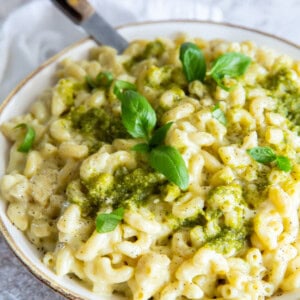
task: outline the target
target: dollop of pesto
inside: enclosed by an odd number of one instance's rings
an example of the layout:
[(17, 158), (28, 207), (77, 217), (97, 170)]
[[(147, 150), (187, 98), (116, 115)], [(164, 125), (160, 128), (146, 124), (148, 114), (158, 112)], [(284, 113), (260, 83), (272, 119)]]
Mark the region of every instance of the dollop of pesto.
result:
[(211, 190), (207, 197), (204, 208), (195, 216), (181, 221), (180, 227), (191, 227), (191, 235), (200, 247), (209, 247), (220, 253), (232, 255), (244, 247), (248, 240), (251, 231), (250, 220), (246, 218), (246, 213), (247, 205), (243, 197), (241, 185), (235, 184), (229, 184), (231, 185), (219, 186)]
[(95, 176), (87, 181), (74, 181), (69, 184), (67, 188), (67, 196), (69, 202), (78, 204), (82, 209), (83, 215), (95, 215), (102, 207), (111, 207), (115, 208), (120, 207), (138, 207), (144, 204), (144, 203), (150, 195), (159, 194), (163, 186), (166, 185), (166, 179), (159, 173), (141, 167), (133, 170), (129, 170), (125, 168), (120, 168), (113, 174), (102, 173)]
[(225, 225), (225, 226), (233, 228), (241, 228), (243, 225), (243, 221), (245, 217), (245, 211), (246, 205), (242, 196), (242, 189), (240, 185), (236, 184), (230, 184), (232, 185), (221, 186), (214, 188), (209, 194), (209, 196), (206, 202), (207, 207), (206, 208), (207, 213), (214, 215), (218, 211), (220, 215), (220, 222), (219, 222), (221, 226)]
[(233, 254), (239, 251), (244, 248), (247, 242), (247, 236), (249, 235), (249, 231), (246, 227), (242, 227), (241, 230), (237, 230), (230, 228), (224, 228), (220, 231), (221, 232), (212, 238), (208, 239), (204, 246), (212, 249), (218, 252), (226, 255), (227, 254)]
[(58, 93), (58, 94), (63, 100), (66, 105), (69, 106), (73, 105), (75, 96), (78, 91), (83, 88), (83, 85), (74, 79), (68, 78), (64, 78), (66, 79), (60, 79), (55, 87), (55, 89), (54, 91)]
[(101, 143), (112, 143), (112, 141), (118, 138), (123, 138), (125, 139), (130, 137), (122, 123), (120, 116), (113, 116), (109, 113), (103, 108), (92, 108), (87, 110), (84, 106), (80, 106), (72, 109), (70, 113), (70, 117), (73, 128), (77, 130), (82, 134), (88, 139), (94, 141), (94, 145), (101, 145)]
[(298, 83), (294, 79), (291, 70), (284, 68), (280, 68), (276, 73), (268, 75), (261, 84), (266, 89), (270, 91), (270, 95), (277, 101), (277, 112), (281, 114), (292, 122), (298, 132), (300, 131), (300, 87)]
[(234, 184), (216, 187), (209, 194), (207, 201), (207, 214), (210, 214), (212, 220), (217, 219), (217, 225), (220, 231), (216, 230), (216, 236), (208, 236), (208, 238), (205, 245), (219, 252), (226, 254), (231, 254), (237, 252), (244, 247), (247, 241), (250, 231), (249, 221), (246, 216), (247, 204), (244, 199), (241, 184)]

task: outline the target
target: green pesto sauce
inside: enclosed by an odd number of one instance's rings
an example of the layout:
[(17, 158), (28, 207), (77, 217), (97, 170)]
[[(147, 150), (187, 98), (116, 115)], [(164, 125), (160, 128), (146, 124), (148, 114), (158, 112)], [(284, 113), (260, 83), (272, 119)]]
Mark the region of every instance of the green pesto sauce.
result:
[(256, 179), (251, 182), (244, 182), (243, 187), (243, 196), (246, 202), (250, 208), (254, 208), (254, 209), (258, 208), (259, 205), (267, 199), (268, 189), (269, 185), (270, 185), (268, 177), (271, 169), (267, 166), (257, 172), (257, 179)]
[(188, 83), (183, 73), (181, 68), (170, 65), (164, 65), (160, 67), (153, 65), (148, 70), (146, 74), (144, 84), (148, 86), (157, 90), (161, 90), (163, 92), (166, 90), (174, 89), (187, 91), (188, 87)]
[(82, 106), (78, 106), (80, 107), (73, 108), (70, 113), (70, 118), (72, 123), (72, 127), (77, 130), (82, 134), (89, 140), (93, 140), (94, 141), (91, 146), (90, 152), (94, 152), (104, 143), (112, 143), (115, 139), (119, 138), (123, 138), (125, 139), (130, 137), (122, 123), (121, 118), (116, 116), (113, 116), (104, 109), (102, 108), (92, 108), (87, 110)]
[(248, 184), (244, 186), (243, 193), (245, 200), (249, 206), (250, 208), (254, 208), (254, 209), (258, 208), (259, 205), (266, 200), (266, 196), (267, 194), (266, 190), (261, 190), (261, 191), (257, 188), (255, 184)]
[(234, 228), (242, 228), (244, 225), (246, 204), (242, 196), (242, 188), (236, 184), (231, 185), (215, 187), (209, 194), (205, 202), (205, 207), (198, 212), (195, 216), (182, 220), (178, 220), (178, 226), (183, 227), (193, 227), (199, 225), (205, 227), (208, 222), (214, 222), (221, 228), (225, 227), (224, 220), (224, 215), (229, 209), (236, 212), (236, 216), (235, 223), (225, 225)]
[(146, 59), (153, 58), (160, 58), (163, 53), (164, 53), (165, 49), (165, 47), (160, 41), (156, 40), (157, 41), (150, 42), (147, 44), (143, 52), (133, 57), (133, 58), (126, 62), (124, 64), (125, 69), (128, 71), (136, 64)]
[[(196, 226), (201, 226), (203, 235), (200, 236), (202, 246), (208, 247), (225, 254), (237, 252), (244, 247), (248, 240), (251, 229), (249, 220), (246, 220), (245, 213), (247, 205), (244, 199), (241, 186), (236, 184), (230, 184), (230, 185), (215, 187), (209, 194), (206, 200), (204, 209), (195, 216), (191, 218), (179, 221), (178, 228), (185, 227), (192, 228)], [(228, 208), (230, 212), (235, 211), (236, 213), (236, 218), (230, 223), (225, 223), (226, 212), (228, 212)]]
[(235, 205), (241, 203), (242, 199), (242, 190), (239, 184), (231, 184), (229, 185), (219, 186), (215, 188), (210, 191), (209, 196), (206, 202), (209, 208), (217, 209), (221, 207), (224, 203), (224, 201), (228, 201), (232, 202), (232, 205)]
[[(181, 226), (176, 228), (187, 227), (192, 228), (196, 226), (201, 226), (203, 234), (201, 237), (202, 243), (201, 247), (208, 247), (218, 252), (225, 254), (231, 253), (235, 253), (242, 249), (247, 244), (249, 236), (251, 232), (251, 223), (243, 220), (237, 228), (228, 227), (224, 225), (222, 219), (224, 214), (219, 210), (215, 210), (217, 211), (212, 211), (200, 213), (196, 218), (192, 219), (187, 219), (182, 222)], [(210, 234), (210, 230), (213, 225), (214, 229), (214, 235)]]
[(244, 248), (247, 242), (247, 237), (249, 234), (249, 230), (245, 227), (244, 227), (240, 230), (236, 230), (231, 228), (227, 228), (225, 227), (215, 237), (211, 238), (208, 239), (204, 246), (212, 249), (219, 253), (226, 254), (238, 252), (240, 250)]
[(77, 205), (81, 208), (81, 212), (83, 216), (93, 215), (93, 212), (97, 212), (97, 207), (98, 207), (97, 203), (98, 202), (93, 199), (88, 197), (86, 190), (86, 188), (81, 184), (80, 180), (72, 180), (68, 185), (66, 190), (67, 200), (71, 203), (73, 203)]
[(271, 92), (271, 96), (277, 101), (277, 112), (290, 120), (293, 124), (295, 128), (299, 133), (300, 129), (300, 88), (298, 84), (293, 80), (291, 71), (285, 68), (282, 68), (275, 73), (267, 76), (262, 83), (263, 87)]
[(161, 41), (157, 40), (156, 41), (150, 42), (149, 42), (145, 48), (143, 55), (146, 58), (152, 57), (156, 57), (159, 58), (163, 54), (165, 50), (165, 46), (163, 45)]
[(160, 174), (144, 168), (138, 168), (130, 171), (125, 168), (121, 168), (116, 171), (114, 175), (104, 173), (100, 174), (85, 182), (81, 182), (80, 190), (86, 197), (71, 197), (72, 193), (68, 193), (68, 189), (71, 189), (74, 183), (70, 183), (67, 190), (68, 201), (79, 205), (82, 209), (83, 215), (92, 215), (97, 213), (100, 208), (110, 206), (114, 208), (120, 207), (137, 207), (144, 204), (148, 197), (153, 194), (159, 194), (161, 189), (166, 183), (165, 178)]
[(145, 79), (145, 85), (156, 89), (161, 89), (170, 88), (175, 85), (172, 79), (172, 72), (173, 74), (174, 67), (169, 65), (165, 65), (161, 67), (153, 66), (148, 69)]
[(59, 95), (63, 100), (66, 105), (69, 106), (73, 105), (74, 101), (74, 98), (77, 92), (81, 89), (83, 89), (83, 85), (73, 79), (63, 79), (59, 80), (56, 86), (56, 90)]
[(207, 217), (203, 211), (197, 215), (193, 217), (187, 218), (183, 220), (179, 220), (180, 223), (178, 224), (182, 227), (187, 227), (192, 228), (199, 225), (201, 226), (205, 226), (207, 222)]

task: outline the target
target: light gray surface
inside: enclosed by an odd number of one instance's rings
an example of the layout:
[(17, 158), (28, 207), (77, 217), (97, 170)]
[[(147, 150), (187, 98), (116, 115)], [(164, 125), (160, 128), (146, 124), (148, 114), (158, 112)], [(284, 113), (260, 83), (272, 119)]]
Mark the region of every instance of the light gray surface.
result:
[(24, 266), (17, 258), (12, 252), (4, 240), (4, 239), (1, 233), (0, 236), (0, 300), (16, 300), (14, 299), (23, 300), (51, 300), (61, 300), (65, 298), (54, 292), (35, 278)]
[[(284, 1), (278, 0), (205, 0), (190, 0), (187, 2), (202, 2), (207, 11), (206, 16), (213, 19), (251, 27), (272, 33), (290, 40), (296, 43), (300, 44), (300, 36), (298, 33), (300, 26), (300, 0), (288, 0)], [(36, 279), (31, 274), (19, 261), (11, 251), (0, 233), (0, 300), (60, 300), (64, 298), (54, 292)], [(172, 8), (175, 12), (182, 11), (182, 18), (189, 18), (195, 16), (184, 8), (180, 7), (181, 3), (184, 7), (187, 0), (166, 1), (163, 6), (160, 1), (160, 10), (154, 10), (153, 19), (161, 19), (168, 18), (170, 14), (166, 15), (163, 11), (166, 7), (168, 1)], [(0, 27), (3, 19), (15, 6), (30, 1), (20, 0), (0, 0)], [(113, 25), (122, 22), (127, 22), (132, 17), (134, 22), (135, 12), (131, 14), (127, 11), (124, 15), (120, 15)], [(142, 9), (140, 4), (140, 13), (138, 20), (146, 19), (151, 19), (151, 13)], [(130, 0), (122, 0), (122, 6), (126, 2), (127, 7), (137, 2)], [(159, 2), (158, 0), (151, 0), (152, 6)], [(137, 8), (132, 5), (132, 10)], [(150, 0), (147, 4), (149, 6)], [(178, 13), (175, 17), (178, 17)]]

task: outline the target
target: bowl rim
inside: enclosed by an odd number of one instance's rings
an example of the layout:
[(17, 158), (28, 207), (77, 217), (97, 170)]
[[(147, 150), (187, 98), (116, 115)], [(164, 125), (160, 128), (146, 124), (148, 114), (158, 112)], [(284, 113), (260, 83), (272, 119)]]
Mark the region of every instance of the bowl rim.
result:
[(241, 29), (245, 31), (249, 31), (255, 33), (273, 38), (281, 41), (300, 50), (300, 44), (295, 43), (290, 40), (274, 34), (257, 29), (242, 25), (240, 25), (228, 22), (205, 20), (193, 19), (186, 19), (182, 18), (184, 19), (179, 19), (157, 20), (153, 20), (137, 22), (131, 22), (114, 27), (118, 30), (125, 28), (133, 27), (141, 25), (165, 23), (200, 23), (205, 24), (218, 25), (222, 27), (226, 27), (238, 29)]
[[(15, 241), (6, 228), (2, 219), (0, 217), (0, 232), (3, 236), (6, 243), (18, 259), (36, 279), (45, 284), (55, 292), (69, 299), (80, 300), (87, 300), (77, 294), (57, 283), (53, 281), (37, 267), (31, 263), (25, 254), (17, 245)], [(115, 27), (117, 30), (144, 25), (171, 23), (196, 23), (216, 25), (223, 27), (227, 27), (235, 29), (239, 29), (269, 37), (273, 39), (278, 40), (299, 50), (300, 50), (300, 45), (289, 40), (270, 33), (240, 25), (227, 22), (218, 22), (206, 20), (188, 19), (170, 19), (168, 20), (161, 20), (134, 22), (128, 23)], [(66, 53), (75, 48), (83, 44), (89, 40), (94, 40), (90, 37), (85, 37), (71, 44), (52, 56), (27, 75), (24, 79), (22, 79), (12, 91), (5, 98), (0, 105), (0, 115), (7, 105), (23, 86), (38, 73), (49, 65), (53, 63)]]

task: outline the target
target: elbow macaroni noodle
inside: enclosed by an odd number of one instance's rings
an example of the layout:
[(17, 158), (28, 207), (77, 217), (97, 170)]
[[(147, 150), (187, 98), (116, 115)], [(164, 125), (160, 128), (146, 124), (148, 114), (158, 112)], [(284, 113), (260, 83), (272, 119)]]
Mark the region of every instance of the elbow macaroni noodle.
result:
[[(7, 214), (12, 223), (26, 234), (31, 242), (44, 252), (43, 262), (59, 276), (73, 274), (84, 285), (96, 293), (110, 295), (116, 293), (135, 300), (160, 299), (164, 300), (189, 299), (262, 300), (277, 293), (282, 293), (300, 288), (300, 244), (299, 221), (300, 189), (300, 140), (288, 119), (279, 111), (272, 87), (276, 82), (275, 72), (288, 68), (289, 80), (295, 84), (300, 96), (300, 63), (267, 49), (259, 48), (252, 42), (232, 43), (219, 40), (208, 41), (181, 36), (175, 40), (160, 39), (155, 42), (135, 41), (119, 56), (114, 49), (104, 46), (92, 49), (89, 59), (76, 62), (64, 60), (57, 73), (60, 82), (34, 103), (26, 115), (16, 117), (0, 126), (3, 133), (12, 142), (6, 175), (2, 178), (0, 187), (2, 196), (7, 203)], [(86, 190), (82, 189), (82, 182), (91, 182), (96, 175), (106, 174), (107, 182), (122, 168), (129, 172), (138, 168), (145, 159), (130, 149), (140, 140), (117, 138), (98, 144), (74, 126), (68, 115), (69, 110), (83, 107), (87, 109), (107, 108), (114, 119), (120, 117), (120, 105), (111, 88), (90, 90), (84, 84), (86, 76), (96, 77), (100, 71), (110, 71), (115, 78), (135, 83), (156, 110), (160, 126), (170, 121), (174, 122), (164, 142), (178, 149), (188, 167), (190, 182), (188, 190), (183, 192), (173, 185), (164, 185), (164, 189), (149, 196), (144, 205), (126, 206), (123, 220), (112, 232), (98, 233), (95, 228), (96, 211), (92, 214), (85, 213), (82, 204), (87, 199)], [(226, 91), (210, 82), (195, 81), (188, 84), (183, 76), (178, 56), (180, 44), (186, 41), (192, 41), (202, 48), (208, 64), (223, 53), (234, 51), (250, 56), (252, 63), (246, 74), (237, 80), (234, 88)], [(253, 160), (246, 150), (260, 145), (270, 146), (279, 154), (289, 157), (293, 165), (292, 172), (283, 172), (273, 164), (264, 165)], [(22, 131), (14, 128), (21, 123), (29, 124), (36, 132), (36, 139), (32, 150), (27, 154), (16, 151), (23, 138)], [(227, 117), (227, 126), (212, 117), (212, 108), (217, 102)], [(71, 95), (63, 97), (59, 85), (65, 79), (72, 86)], [(110, 212), (113, 206), (108, 199), (99, 212)], [(163, 47), (163, 52), (147, 52), (149, 45)], [(245, 234), (238, 238), (229, 234), (244, 230)], [(263, 84), (273, 74), (269, 87)]]

